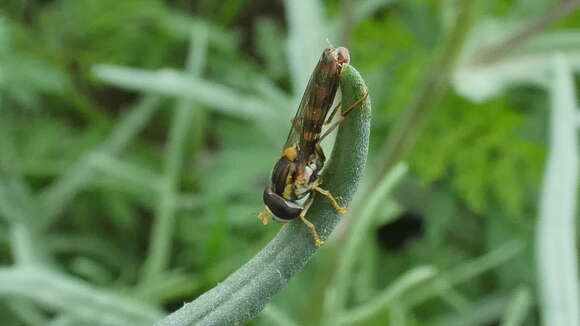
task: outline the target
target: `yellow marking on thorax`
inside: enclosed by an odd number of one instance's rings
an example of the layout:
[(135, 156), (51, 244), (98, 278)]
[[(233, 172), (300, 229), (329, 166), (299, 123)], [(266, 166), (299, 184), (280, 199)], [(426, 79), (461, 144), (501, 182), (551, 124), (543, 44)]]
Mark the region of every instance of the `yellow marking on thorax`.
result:
[(294, 161), (297, 157), (298, 153), (296, 146), (292, 146), (287, 148), (283, 150), (283, 156), (287, 157), (290, 161)]
[(294, 187), (291, 173), (289, 173), (286, 177), (284, 190), (282, 194), (282, 197), (288, 200), (290, 200), (294, 191)]

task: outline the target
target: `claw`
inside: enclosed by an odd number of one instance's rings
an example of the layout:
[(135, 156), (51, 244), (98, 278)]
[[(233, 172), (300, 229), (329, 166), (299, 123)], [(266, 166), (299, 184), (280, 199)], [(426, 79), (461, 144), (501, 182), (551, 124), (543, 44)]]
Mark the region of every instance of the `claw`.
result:
[(267, 225), (269, 221), (269, 217), (270, 215), (266, 208), (265, 210), (261, 212), (257, 215), (257, 219), (258, 218), (262, 221), (263, 225)]

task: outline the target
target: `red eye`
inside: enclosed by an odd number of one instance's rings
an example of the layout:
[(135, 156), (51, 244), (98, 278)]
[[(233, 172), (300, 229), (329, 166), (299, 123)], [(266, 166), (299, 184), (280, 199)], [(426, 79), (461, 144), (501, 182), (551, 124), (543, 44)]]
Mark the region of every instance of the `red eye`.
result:
[(350, 62), (350, 55), (348, 49), (344, 47), (340, 47), (336, 48), (337, 57), (337, 61), (340, 65), (347, 64)]

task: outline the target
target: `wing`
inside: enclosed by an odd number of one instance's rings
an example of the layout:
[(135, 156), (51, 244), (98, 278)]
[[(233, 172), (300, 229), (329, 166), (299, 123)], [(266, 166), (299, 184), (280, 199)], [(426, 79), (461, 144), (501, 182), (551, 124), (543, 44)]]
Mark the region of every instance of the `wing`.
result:
[(312, 80), (314, 73), (313, 71), (304, 93), (297, 111), (294, 117), (291, 121), (291, 128), (288, 135), (287, 139), (284, 145), (284, 149), (290, 147), (299, 145), (300, 138), (304, 131), (304, 118), (306, 110), (308, 107), (308, 101), (309, 103), (312, 91)]
[(348, 63), (349, 58), (347, 49), (341, 47), (334, 49), (325, 49), (310, 78), (296, 114), (292, 121), (292, 126), (283, 149), (293, 146), (299, 146), (299, 158), (308, 157), (314, 149), (320, 135), (321, 130), (327, 114), (334, 100), (338, 86), (340, 71), (343, 63)]

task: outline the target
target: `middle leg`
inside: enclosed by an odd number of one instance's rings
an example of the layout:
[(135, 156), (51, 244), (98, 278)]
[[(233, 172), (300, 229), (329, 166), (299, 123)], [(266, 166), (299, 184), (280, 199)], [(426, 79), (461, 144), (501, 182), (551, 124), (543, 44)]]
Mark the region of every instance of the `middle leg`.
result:
[(321, 182), (320, 179), (319, 180), (313, 187), (314, 191), (315, 190), (329, 199), (333, 207), (338, 213), (343, 214), (347, 212), (345, 207), (341, 206), (340, 205), (336, 199), (332, 194), (330, 191), (323, 189), (319, 186)]

